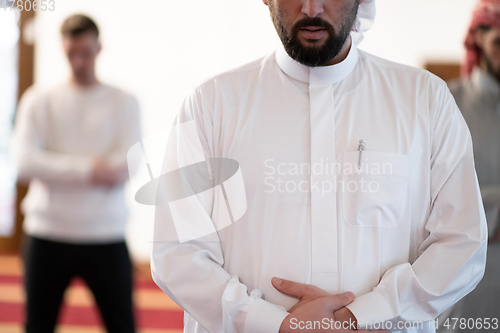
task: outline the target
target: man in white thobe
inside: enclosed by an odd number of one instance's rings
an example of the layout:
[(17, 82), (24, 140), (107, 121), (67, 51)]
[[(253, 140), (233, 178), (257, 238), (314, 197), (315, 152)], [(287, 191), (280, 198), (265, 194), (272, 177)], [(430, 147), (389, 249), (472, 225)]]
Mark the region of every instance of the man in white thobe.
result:
[[(275, 52), (235, 69), (210, 78), (193, 91), (183, 105), (170, 139), (163, 171), (175, 176), (175, 166), (186, 169), (204, 161), (227, 159), (237, 162), (239, 169), (221, 177), (213, 163), (208, 167), (213, 187), (202, 192), (192, 180), (185, 180), (193, 195), (185, 198), (185, 189), (167, 197), (168, 204), (157, 205), (152, 265), (152, 276), (160, 288), (185, 310), (184, 332), (339, 332), (337, 323), (353, 323), (360, 329), (386, 328), (392, 331), (413, 332), (435, 332), (433, 319), (473, 289), (483, 275), (486, 251), (487, 231), (474, 165), (471, 138), (466, 125), (445, 83), (426, 71), (392, 63), (358, 50), (355, 43), (374, 17), (374, 1), (264, 0), (284, 46)], [(208, 233), (207, 220), (217, 232)], [(346, 333), (356, 327), (348, 326), (339, 330)], [(164, 184), (168, 193), (174, 185)]]

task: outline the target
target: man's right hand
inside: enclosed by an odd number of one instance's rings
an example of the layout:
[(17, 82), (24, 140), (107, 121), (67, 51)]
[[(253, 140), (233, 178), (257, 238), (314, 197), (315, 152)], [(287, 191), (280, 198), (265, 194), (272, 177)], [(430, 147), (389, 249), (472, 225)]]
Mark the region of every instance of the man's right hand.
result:
[[(332, 295), (320, 297), (308, 302), (297, 308), (288, 315), (282, 323), (279, 333), (304, 332), (354, 332), (354, 330), (346, 329), (336, 330), (333, 324), (335, 321), (334, 312), (344, 307), (353, 301), (353, 297), (350, 297), (345, 294)], [(320, 323), (320, 326), (313, 330), (311, 328), (307, 328), (307, 323), (313, 323), (315, 322)]]
[(122, 166), (117, 166), (110, 163), (105, 159), (100, 157), (95, 160), (93, 166), (91, 183), (97, 186), (103, 186), (112, 187), (122, 182), (126, 179), (126, 168)]
[[(354, 294), (350, 292), (333, 295), (315, 286), (300, 283), (276, 278), (273, 278), (272, 283), (277, 290), (288, 295), (299, 299), (298, 303), (288, 310), (291, 313), (285, 318), (280, 327), (279, 333), (306, 332), (310, 333), (315, 332), (344, 332), (342, 333), (355, 332), (357, 333), (390, 332), (386, 330), (373, 331), (367, 330), (356, 330), (357, 323), (355, 318), (345, 306), (351, 303), (354, 299)], [(344, 310), (353, 318), (347, 322), (341, 322), (350, 316), (339, 316), (339, 313)], [(315, 321), (321, 325), (315, 329), (307, 328), (307, 323), (314, 323)], [(334, 322), (338, 322), (337, 326)]]

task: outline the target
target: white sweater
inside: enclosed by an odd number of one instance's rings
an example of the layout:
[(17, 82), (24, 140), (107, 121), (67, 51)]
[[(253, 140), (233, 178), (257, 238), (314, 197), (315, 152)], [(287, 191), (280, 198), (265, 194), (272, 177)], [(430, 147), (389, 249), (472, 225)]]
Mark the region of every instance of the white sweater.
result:
[(140, 139), (140, 120), (137, 100), (131, 95), (111, 86), (99, 84), (91, 87), (83, 88), (70, 83), (65, 83), (49, 90), (42, 91), (32, 87), (23, 96), (20, 102), (16, 126), (16, 140), (18, 176), (21, 181), (30, 181), (29, 191), (22, 204), (22, 209), (25, 215), (24, 230), (28, 235), (55, 240), (85, 243), (100, 243), (124, 239), (127, 216), (123, 184), (110, 188), (91, 184), (92, 163), (97, 156), (105, 156), (115, 163), (126, 163), (126, 155), (129, 148)]

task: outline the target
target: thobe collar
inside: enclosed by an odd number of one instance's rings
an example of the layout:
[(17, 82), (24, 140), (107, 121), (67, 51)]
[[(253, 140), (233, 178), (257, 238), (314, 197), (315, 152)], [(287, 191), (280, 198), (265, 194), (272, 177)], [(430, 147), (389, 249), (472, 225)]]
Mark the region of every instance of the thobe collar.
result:
[(352, 72), (356, 65), (358, 60), (358, 50), (351, 40), (351, 44), (349, 52), (346, 58), (341, 62), (337, 64), (328, 66), (309, 67), (302, 64), (291, 58), (285, 50), (282, 44), (276, 52), (276, 61), (283, 72), (297, 80), (308, 83), (312, 86), (319, 86), (333, 84), (341, 81), (347, 77)]
[(472, 81), (477, 88), (484, 94), (493, 96), (499, 98), (500, 96), (500, 83), (490, 74), (482, 70), (480, 67), (476, 66), (473, 70), (471, 77)]

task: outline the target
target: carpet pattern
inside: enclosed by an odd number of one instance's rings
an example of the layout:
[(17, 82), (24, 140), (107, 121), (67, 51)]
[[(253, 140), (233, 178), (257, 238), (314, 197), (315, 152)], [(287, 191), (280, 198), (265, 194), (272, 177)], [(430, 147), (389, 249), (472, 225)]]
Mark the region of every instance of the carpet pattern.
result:
[[(135, 272), (134, 295), (135, 316), (138, 333), (182, 333), (183, 321), (183, 310), (158, 288), (151, 278), (148, 266), (137, 266)], [(23, 287), (22, 262), (18, 256), (8, 255), (0, 255), (0, 333), (20, 333), (24, 331), (23, 325), (24, 321), (24, 304), (25, 296)], [(75, 279), (66, 291), (58, 320), (57, 333), (106, 333), (99, 312), (92, 295), (82, 280)]]

